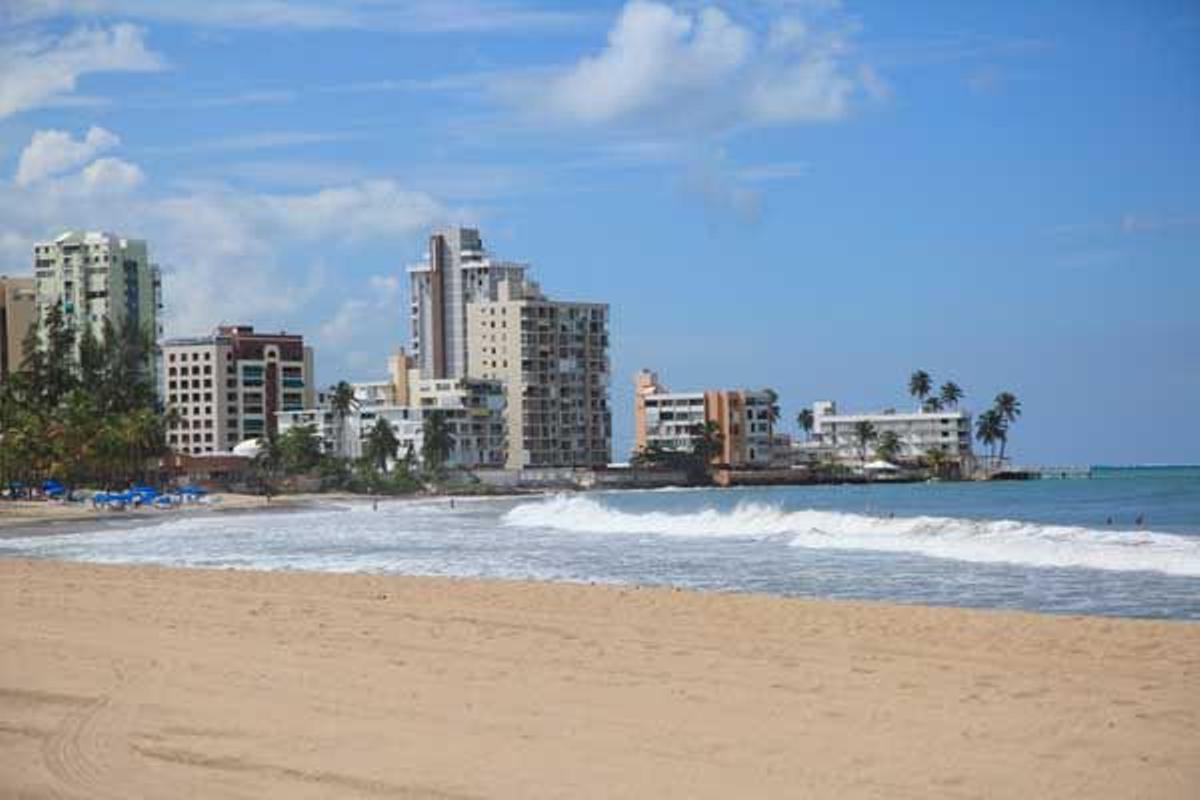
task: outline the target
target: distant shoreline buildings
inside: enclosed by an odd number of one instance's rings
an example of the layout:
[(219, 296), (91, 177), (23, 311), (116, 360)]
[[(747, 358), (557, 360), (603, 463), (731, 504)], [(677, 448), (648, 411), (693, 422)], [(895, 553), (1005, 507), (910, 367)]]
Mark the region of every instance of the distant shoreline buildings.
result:
[[(608, 304), (550, 298), (529, 275), (529, 264), (493, 258), (476, 228), (453, 227), (432, 232), (424, 259), (406, 268), (411, 291), (406, 317), (411, 353), (400, 347), (388, 362), (388, 380), (350, 382), (351, 399), (336, 409), (331, 395), (317, 390), (314, 353), (301, 334), (256, 332), (252, 325), (223, 325), (208, 335), (161, 339), (162, 283), (145, 241), (103, 232), (68, 231), (33, 248), (33, 277), (0, 277), (0, 381), (20, 367), (24, 342), (31, 329), (43, 336), (47, 317), (56, 309), (72, 334), (77, 354), (86, 331), (97, 339), (131, 325), (155, 341), (145, 365), (166, 413), (168, 447), (182, 456), (201, 457), (229, 454), (246, 442), (311, 426), (325, 452), (353, 459), (363, 456), (374, 426), (386, 422), (400, 445), (397, 457), (421, 458), (426, 426), (437, 416), (451, 437), (447, 466), (514, 472), (606, 468), (612, 460)], [(830, 464), (865, 465), (868, 446), (899, 462), (948, 461), (965, 471), (973, 465), (972, 418), (968, 411), (931, 405), (915, 412), (839, 413), (833, 401), (816, 402), (802, 424), (808, 434), (802, 442), (779, 432), (779, 396), (770, 389), (708, 389), (672, 393), (653, 372), (644, 369), (634, 377), (634, 453), (689, 453), (702, 447), (710, 464), (724, 469), (765, 471)]]

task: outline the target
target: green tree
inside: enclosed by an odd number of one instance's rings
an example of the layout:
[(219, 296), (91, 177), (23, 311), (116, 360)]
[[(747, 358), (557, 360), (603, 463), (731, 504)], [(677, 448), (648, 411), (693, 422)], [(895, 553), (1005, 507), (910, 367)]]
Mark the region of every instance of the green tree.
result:
[(373, 463), (379, 472), (386, 473), (388, 462), (395, 459), (399, 449), (399, 442), (390, 423), (382, 417), (378, 417), (367, 438), (364, 456)]
[(345, 437), (347, 425), (346, 421), (358, 404), (352, 386), (347, 382), (343, 380), (330, 388), (330, 406), (337, 424), (337, 449), (339, 455), (345, 455), (347, 451)]
[(975, 437), (981, 443), (989, 448), (989, 458), (994, 461), (995, 455), (995, 444), (1006, 436), (1006, 423), (1001, 413), (997, 409), (993, 408), (980, 414), (976, 421)]
[(940, 400), (944, 408), (957, 408), (960, 400), (964, 397), (964, 391), (953, 381), (947, 381), (940, 387)]
[(314, 425), (294, 425), (277, 438), (277, 444), (281, 469), (288, 474), (296, 474), (308, 472), (318, 467), (322, 459), (321, 442)]
[(865, 467), (867, 453), (870, 446), (877, 438), (877, 433), (873, 424), (868, 420), (861, 420), (856, 422), (853, 429), (856, 443), (858, 449), (860, 460), (860, 465)]
[(925, 453), (923, 458), (931, 473), (937, 477), (945, 477), (950, 465), (950, 460), (946, 452), (939, 447), (934, 447)]
[(258, 439), (259, 450), (253, 458), (251, 465), (260, 485), (261, 492), (269, 498), (271, 494), (275, 493), (275, 487), (282, 470), (282, 455), (275, 434), (268, 430), (266, 434)]
[(875, 451), (876, 457), (885, 461), (892, 462), (900, 452), (902, 448), (901, 442), (898, 436), (894, 431), (888, 430), (879, 435), (875, 447)]
[(720, 457), (724, 448), (724, 436), (719, 425), (714, 421), (708, 420), (702, 423), (697, 423), (692, 427), (690, 432), (692, 437), (691, 454), (699, 466), (707, 471)]
[(805, 408), (798, 413), (797, 418), (797, 425), (804, 431), (806, 440), (810, 438), (815, 422), (813, 411), (809, 408)]
[(917, 400), (919, 404), (923, 404), (926, 398), (930, 393), (932, 389), (932, 382), (929, 373), (923, 370), (916, 370), (910, 377), (908, 388), (909, 394)]
[(455, 445), (455, 440), (450, 428), (444, 411), (437, 409), (425, 411), (422, 428), (422, 453), (426, 470), (433, 474), (439, 473), (448, 460)]
[(935, 413), (943, 410), (943, 404), (940, 398), (936, 396), (930, 396), (924, 400), (922, 410), (926, 413)]
[(781, 415), (781, 409), (778, 401), (779, 397), (777, 392), (771, 388), (767, 388), (762, 391), (767, 396), (767, 407), (766, 411), (768, 426), (768, 440), (774, 441), (774, 429)]
[(994, 408), (1003, 423), (1001, 435), (998, 437), (1001, 444), (999, 458), (1002, 463), (1004, 459), (1007, 441), (1007, 434), (1010, 427), (1022, 413), (1020, 402), (1013, 393), (1005, 391), (998, 394), (994, 401)]

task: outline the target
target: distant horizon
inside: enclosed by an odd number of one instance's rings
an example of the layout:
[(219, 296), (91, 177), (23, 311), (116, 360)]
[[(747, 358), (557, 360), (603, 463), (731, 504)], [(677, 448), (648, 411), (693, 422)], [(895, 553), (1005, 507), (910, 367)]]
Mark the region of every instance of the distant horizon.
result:
[(377, 379), (394, 347), (408, 344), (408, 264), (420, 258), (428, 231), (448, 223), (476, 226), (495, 256), (525, 262), (550, 297), (610, 304), (614, 461), (627, 460), (632, 446), (632, 378), (644, 366), (678, 389), (773, 387), (782, 397), (782, 429), (794, 433), (796, 412), (825, 396), (847, 409), (903, 408), (908, 374), (919, 368), (966, 388), (965, 406), (978, 412), (1000, 391), (1013, 391), (1024, 405), (1008, 441), (1015, 464), (1158, 464), (1200, 461), (1200, 431), (1190, 421), (1200, 402), (1200, 273), (1194, 266), (1200, 243), (1200, 11), (1193, 2), (931, 6), (923, 13), (877, 0), (824, 3), (486, 0), (438, 4), (173, 2), (14, 2), (0, 11), (0, 274), (29, 274), (32, 244), (70, 229), (107, 230), (145, 240), (164, 273), (167, 336), (204, 335), (223, 322), (301, 333), (315, 348), (319, 382)]

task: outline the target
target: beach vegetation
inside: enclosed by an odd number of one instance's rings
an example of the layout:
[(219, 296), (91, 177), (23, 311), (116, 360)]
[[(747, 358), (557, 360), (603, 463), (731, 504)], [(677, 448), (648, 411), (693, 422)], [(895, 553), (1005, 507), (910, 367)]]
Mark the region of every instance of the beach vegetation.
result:
[(939, 397), (943, 408), (957, 408), (965, 394), (962, 388), (958, 384), (953, 381), (947, 381), (940, 386)]
[(86, 328), (77, 345), (74, 329), (59, 307), (53, 305), (46, 314), (44, 332), (33, 326), (23, 343), (24, 357), (19, 368), (0, 387), (0, 481), (31, 485), (52, 478), (62, 481), (69, 489), (87, 485), (114, 487), (145, 480), (154, 472), (154, 459), (166, 453), (166, 426), (171, 417), (158, 409), (149, 365), (154, 338), (131, 321), (116, 327), (105, 323), (99, 340)]
[(387, 473), (389, 463), (395, 461), (399, 448), (400, 443), (390, 423), (380, 416), (369, 432), (364, 447), (364, 457), (372, 463), (380, 473)]
[(908, 386), (908, 391), (910, 395), (917, 400), (919, 404), (923, 405), (926, 397), (929, 396), (932, 390), (932, 380), (928, 372), (924, 370), (916, 370), (911, 374)]
[(878, 436), (875, 446), (875, 453), (876, 457), (884, 461), (893, 462), (902, 450), (902, 444), (899, 437), (894, 431), (888, 430)]
[(435, 409), (427, 412), (423, 420), (422, 433), (422, 453), (426, 471), (433, 475), (440, 474), (455, 446), (455, 439), (451, 431), (444, 412)]
[(868, 420), (860, 420), (854, 424), (854, 439), (858, 449), (861, 466), (865, 466), (867, 454), (870, 447), (877, 437), (877, 433), (874, 425)]
[(811, 433), (815, 424), (815, 418), (812, 409), (806, 408), (800, 411), (797, 415), (796, 421), (800, 429), (804, 430), (806, 442), (811, 438)]

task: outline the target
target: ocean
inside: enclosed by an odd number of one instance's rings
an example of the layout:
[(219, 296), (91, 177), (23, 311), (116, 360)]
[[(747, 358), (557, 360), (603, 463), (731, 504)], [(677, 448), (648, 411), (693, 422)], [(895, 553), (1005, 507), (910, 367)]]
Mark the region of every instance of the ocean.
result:
[(163, 515), (160, 524), (123, 526), (114, 519), (95, 531), (0, 540), (0, 556), (175, 566), (497, 578), (674, 586), (692, 589), (1080, 614), (1200, 620), (1200, 467), (1097, 468), (1090, 479), (981, 483), (947, 483), (598, 492), (522, 498), (395, 501), (338, 503), (311, 509), (247, 514)]

